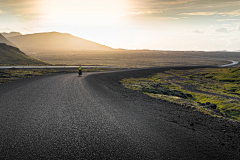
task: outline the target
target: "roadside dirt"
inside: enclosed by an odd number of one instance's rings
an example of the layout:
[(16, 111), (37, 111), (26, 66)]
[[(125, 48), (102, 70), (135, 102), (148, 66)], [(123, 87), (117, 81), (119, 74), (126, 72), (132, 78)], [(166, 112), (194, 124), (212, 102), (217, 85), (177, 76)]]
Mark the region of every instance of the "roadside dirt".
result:
[[(197, 111), (193, 108), (187, 108), (183, 106), (173, 103), (158, 99), (155, 99), (144, 94), (139, 92), (124, 88), (120, 81), (125, 78), (134, 78), (147, 77), (155, 73), (164, 72), (171, 69), (178, 70), (200, 68), (202, 67), (193, 67), (176, 67), (156, 68), (139, 70), (122, 72), (107, 73), (88, 76), (87, 79), (96, 81), (96, 83), (106, 86), (109, 90), (114, 92), (118, 92), (122, 94), (122, 96), (128, 99), (141, 103), (141, 105), (152, 106), (159, 104), (159, 107), (161, 103), (167, 104), (163, 107), (158, 108), (165, 116), (166, 121), (174, 123), (190, 130), (194, 131), (196, 135), (200, 135), (205, 137), (209, 140), (217, 144), (219, 150), (223, 151), (229, 155), (228, 159), (236, 159), (240, 154), (240, 123), (220, 118), (209, 116)], [(205, 65), (201, 68), (207, 68)], [(213, 68), (210, 65), (209, 68)], [(210, 150), (214, 148), (209, 148)]]

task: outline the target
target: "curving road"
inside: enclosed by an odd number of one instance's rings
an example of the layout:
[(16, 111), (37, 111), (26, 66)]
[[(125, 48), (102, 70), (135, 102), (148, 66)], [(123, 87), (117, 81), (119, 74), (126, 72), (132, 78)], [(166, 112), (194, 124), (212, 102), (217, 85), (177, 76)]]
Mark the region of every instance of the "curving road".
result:
[(240, 149), (240, 124), (207, 116), (181, 106), (164, 101), (151, 98), (138, 92), (133, 91), (123, 88), (119, 81), (123, 78), (128, 77), (142, 77), (171, 68), (159, 68), (157, 69), (147, 69), (131, 71), (96, 73), (84, 73), (81, 78), (76, 74), (65, 74), (49, 76), (36, 77), (0, 85), (0, 159), (235, 159), (239, 158)]
[(223, 59), (217, 58), (206, 57), (196, 56), (191, 56), (194, 57), (208, 59), (210, 59), (224, 61), (226, 62), (227, 61), (232, 63), (221, 65), (217, 66), (219, 67), (227, 67), (234, 66), (240, 63), (237, 61)]

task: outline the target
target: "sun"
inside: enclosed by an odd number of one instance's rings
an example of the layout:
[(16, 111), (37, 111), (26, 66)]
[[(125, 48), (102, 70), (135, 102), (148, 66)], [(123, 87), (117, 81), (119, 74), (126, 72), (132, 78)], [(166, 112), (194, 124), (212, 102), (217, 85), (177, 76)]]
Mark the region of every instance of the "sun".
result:
[(118, 1), (110, 0), (67, 0), (69, 1), (63, 0), (50, 0), (43, 8), (45, 14), (46, 12), (45, 17), (54, 21), (62, 22), (67, 23), (105, 23), (108, 21), (113, 21), (115, 17), (123, 12), (126, 7), (126, 1), (122, 0)]

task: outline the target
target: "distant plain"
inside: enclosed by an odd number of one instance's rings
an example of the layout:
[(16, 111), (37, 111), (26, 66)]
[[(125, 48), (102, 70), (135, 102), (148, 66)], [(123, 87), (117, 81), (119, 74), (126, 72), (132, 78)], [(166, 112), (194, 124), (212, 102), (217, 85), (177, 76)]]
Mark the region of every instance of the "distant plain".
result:
[[(102, 65), (120, 67), (150, 67), (173, 66), (186, 66), (209, 65), (216, 65), (214, 66), (231, 63), (224, 60), (230, 60), (240, 61), (240, 52), (211, 52), (175, 51), (161, 51), (139, 50), (113, 50), (109, 51), (91, 50), (71, 50), (49, 49), (40, 49), (22, 48), (20, 49), (28, 55), (51, 64), (60, 65)], [(201, 57), (206, 57), (215, 58), (217, 59), (213, 59), (199, 58)], [(225, 59), (223, 60), (218, 60), (219, 59)]]

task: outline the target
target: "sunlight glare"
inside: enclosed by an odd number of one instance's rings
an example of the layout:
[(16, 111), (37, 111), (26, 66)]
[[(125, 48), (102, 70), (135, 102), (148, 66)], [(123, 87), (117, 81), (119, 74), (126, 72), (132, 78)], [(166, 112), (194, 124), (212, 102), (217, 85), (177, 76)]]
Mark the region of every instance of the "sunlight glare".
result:
[(113, 21), (116, 16), (120, 14), (124, 10), (125, 6), (124, 0), (117, 1), (109, 0), (67, 0), (69, 1), (63, 0), (51, 0), (44, 8), (46, 14), (45, 17), (46, 18), (50, 19), (52, 21), (60, 21), (66, 23), (73, 23), (81, 22), (93, 24), (105, 23), (109, 21)]

